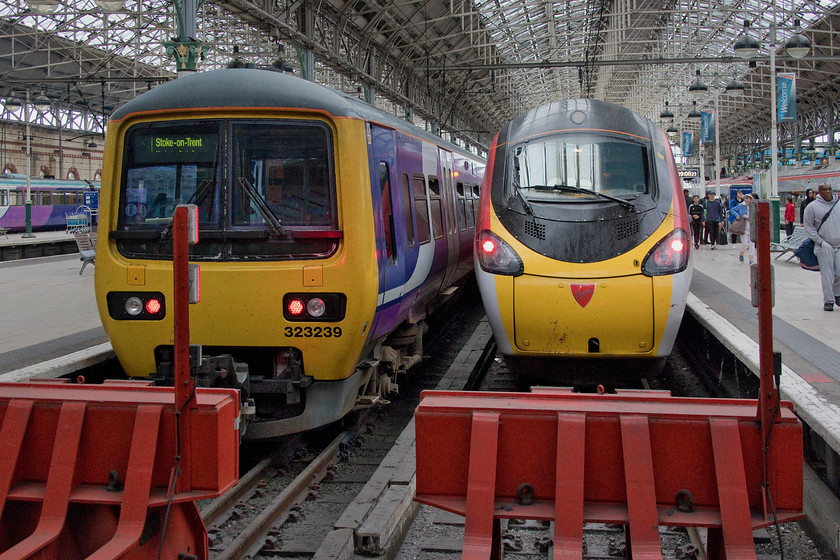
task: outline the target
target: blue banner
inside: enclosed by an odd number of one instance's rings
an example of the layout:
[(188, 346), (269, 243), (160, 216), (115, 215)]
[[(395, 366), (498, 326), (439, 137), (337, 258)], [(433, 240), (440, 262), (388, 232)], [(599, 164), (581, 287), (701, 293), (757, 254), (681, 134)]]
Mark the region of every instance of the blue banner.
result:
[(777, 76), (777, 99), (778, 121), (796, 121), (796, 91), (795, 74), (791, 73), (779, 73)]
[(689, 157), (694, 155), (693, 138), (693, 134), (690, 132), (683, 132), (683, 144), (682, 142), (683, 154), (684, 156)]
[(715, 141), (715, 130), (713, 120), (712, 118), (713, 114), (709, 112), (701, 112), (701, 143), (704, 145), (714, 145)]

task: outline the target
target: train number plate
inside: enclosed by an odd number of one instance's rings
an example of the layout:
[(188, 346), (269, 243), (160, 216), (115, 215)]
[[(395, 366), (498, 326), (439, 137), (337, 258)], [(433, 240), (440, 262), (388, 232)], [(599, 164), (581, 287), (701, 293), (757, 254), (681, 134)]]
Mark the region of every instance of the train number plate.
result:
[(285, 327), (284, 331), (286, 337), (326, 338), (342, 337), (342, 329), (338, 327), (305, 326), (296, 326), (294, 327)]

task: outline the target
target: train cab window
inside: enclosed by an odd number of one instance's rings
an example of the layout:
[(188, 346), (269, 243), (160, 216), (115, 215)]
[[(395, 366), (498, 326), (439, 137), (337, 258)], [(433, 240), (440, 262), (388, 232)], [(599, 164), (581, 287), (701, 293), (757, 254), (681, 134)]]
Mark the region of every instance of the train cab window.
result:
[(321, 258), (334, 252), (340, 239), (332, 164), (332, 136), (327, 126), (317, 122), (270, 119), (245, 121), (217, 119), (196, 121), (172, 121), (134, 125), (126, 134), (117, 231), (111, 233), (123, 255), (133, 257), (168, 258), (171, 253), (171, 218), (176, 206), (185, 202), (199, 206), (199, 243), (191, 249), (191, 257), (198, 259), (228, 260)]
[(414, 203), (417, 226), (417, 234), (419, 243), (424, 244), (429, 242), (431, 238), (430, 231), (430, 224), (428, 210), (428, 202), (425, 178), (421, 175), (413, 175), (412, 182), (414, 197)]
[(379, 162), (379, 181), (381, 196), (381, 215), (384, 231), (384, 237), (386, 257), (389, 266), (396, 264), (395, 241), (395, 232), (389, 168), (387, 162)]
[(439, 181), (437, 177), (429, 176), (430, 206), (433, 236), (436, 240), (444, 236), (443, 223), (443, 211), (440, 193)]
[(467, 211), (467, 201), (465, 197), (465, 191), (463, 182), (458, 182), (456, 187), (457, 193), (458, 213), (457, 211), (459, 225), (462, 231), (468, 228)]
[(581, 202), (596, 199), (608, 200), (609, 196), (631, 200), (649, 191), (650, 175), (648, 150), (643, 144), (618, 138), (593, 137), (582, 135), (570, 135), (562, 137), (530, 142), (517, 147), (513, 152), (511, 187), (518, 189), (520, 194), (530, 202), (544, 203), (577, 201)]
[(410, 249), (415, 246), (414, 228), (412, 208), (410, 201), (412, 200), (411, 194), (411, 187), (409, 177), (407, 173), (402, 173), (402, 192), (403, 198), (404, 218), (406, 227), (407, 245)]

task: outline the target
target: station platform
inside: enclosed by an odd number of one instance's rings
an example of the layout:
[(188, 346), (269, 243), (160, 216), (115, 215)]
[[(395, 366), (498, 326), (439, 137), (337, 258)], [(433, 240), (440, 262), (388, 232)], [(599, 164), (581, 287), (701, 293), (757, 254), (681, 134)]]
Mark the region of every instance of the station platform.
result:
[(48, 231), (35, 231), (33, 238), (24, 238), (22, 233), (14, 233), (0, 234), (0, 262), (65, 254), (77, 253), (78, 249), (73, 236), (63, 230), (50, 230)]

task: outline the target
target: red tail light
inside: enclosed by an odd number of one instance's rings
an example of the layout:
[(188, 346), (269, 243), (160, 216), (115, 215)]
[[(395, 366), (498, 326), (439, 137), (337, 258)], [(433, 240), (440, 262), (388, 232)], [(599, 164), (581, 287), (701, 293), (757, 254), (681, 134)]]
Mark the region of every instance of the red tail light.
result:
[(645, 275), (650, 276), (673, 274), (683, 271), (687, 267), (689, 254), (688, 245), (688, 233), (682, 229), (676, 229), (670, 233), (652, 248), (646, 256), (642, 265), (642, 271)]

